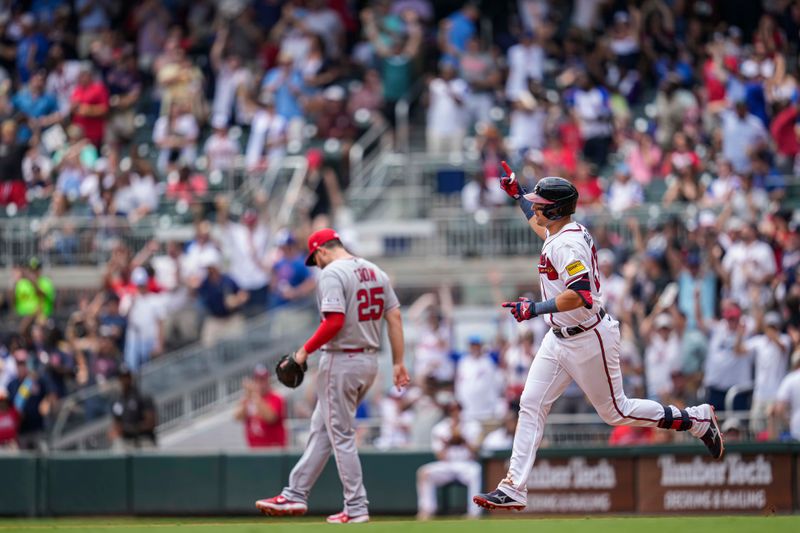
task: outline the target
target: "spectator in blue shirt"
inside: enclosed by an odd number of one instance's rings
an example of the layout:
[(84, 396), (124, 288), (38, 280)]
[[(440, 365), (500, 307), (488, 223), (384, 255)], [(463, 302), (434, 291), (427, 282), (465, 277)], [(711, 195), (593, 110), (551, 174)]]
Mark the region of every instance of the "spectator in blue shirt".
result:
[(211, 346), (217, 343), (222, 338), (239, 336), (244, 333), (245, 324), (241, 308), (247, 302), (248, 296), (247, 291), (242, 290), (231, 277), (221, 271), (221, 256), (215, 249), (206, 253), (203, 259), (203, 265), (206, 270), (206, 277), (199, 282), (195, 282), (196, 293), (206, 312), (201, 334), (201, 341), (206, 346)]
[(302, 97), (306, 88), (300, 71), (293, 66), (292, 56), (282, 53), (277, 58), (277, 65), (266, 73), (261, 84), (261, 91), (271, 93), (274, 97), (275, 108), (277, 115), (285, 119), (288, 125), (287, 135), (292, 139), (297, 138), (305, 121)]
[(472, 36), (476, 34), (477, 30), (476, 22), (480, 14), (477, 3), (469, 2), (459, 10), (449, 16), (441, 22), (439, 36), (439, 47), (446, 56), (441, 59), (451, 59), (456, 60), (459, 54), (465, 52), (467, 43)]
[(754, 187), (764, 189), (772, 199), (779, 200), (785, 195), (786, 183), (784, 176), (771, 164), (771, 156), (768, 150), (760, 150), (755, 153), (751, 159), (751, 164), (753, 183)]
[(41, 70), (34, 73), (26, 86), (18, 91), (12, 98), (12, 104), (16, 113), (21, 114), (27, 121), (21, 123), (18, 132), (18, 141), (23, 143), (28, 142), (34, 132), (38, 133), (60, 121), (62, 117), (59, 108), (56, 96), (45, 92), (46, 72)]
[(279, 259), (273, 264), (271, 281), (270, 308), (278, 307), (306, 299), (315, 290), (316, 282), (310, 270), (305, 264), (305, 255), (299, 248), (293, 235), (288, 230), (283, 230), (276, 238), (279, 249)]
[(12, 404), (21, 417), (18, 439), (20, 449), (37, 450), (42, 440), (45, 424), (44, 415), (50, 411), (50, 406), (56, 401), (46, 381), (35, 372), (31, 370), (32, 361), (27, 351), (23, 349), (17, 349), (14, 353), (17, 371), (17, 376), (10, 381), (7, 388)]
[(29, 13), (25, 13), (20, 19), (20, 24), (22, 33), (22, 37), (18, 43), (16, 53), (16, 64), (21, 83), (27, 83), (32, 74), (39, 68), (43, 66), (47, 58), (49, 45), (47, 38), (37, 29), (35, 17)]

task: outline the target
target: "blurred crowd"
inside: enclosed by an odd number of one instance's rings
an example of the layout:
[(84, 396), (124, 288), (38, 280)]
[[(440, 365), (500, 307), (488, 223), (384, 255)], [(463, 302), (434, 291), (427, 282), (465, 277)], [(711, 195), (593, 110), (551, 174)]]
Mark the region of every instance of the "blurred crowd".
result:
[[(40, 208), (41, 253), (54, 262), (73, 264), (78, 250), (93, 246), (109, 256), (100, 290), (64, 307), (36, 257), (15, 267), (15, 283), (5, 307), (20, 325), (4, 342), (0, 360), (0, 394), (40, 432), (66, 392), (112, 377), (123, 362), (134, 371), (149, 359), (198, 338), (207, 344), (242, 331), (245, 316), (310, 298), (315, 286), (296, 243), (344, 204), (350, 148), (357, 136), (375, 123), (395, 124), (395, 103), (420, 87), (425, 149), (432, 154), (477, 156), (482, 168), (461, 193), (466, 212), (508, 204), (497, 185), (500, 160), (508, 160), (528, 188), (541, 176), (560, 175), (574, 181), (580, 193), (579, 217), (595, 235), (607, 310), (622, 322), (626, 392), (680, 405), (703, 401), (754, 415), (729, 424), (764, 438), (780, 436), (785, 418), (800, 412), (799, 388), (789, 371), (799, 363), (800, 327), (800, 237), (795, 206), (798, 135), (797, 53), (800, 42), (800, 3), (788, 0), (756, 2), (683, 2), (614, 0), (482, 2), (274, 0), (170, 1), (55, 0), (5, 3), (0, 8), (0, 196), (3, 217)], [(379, 441), (391, 446), (430, 440), (431, 428), (454, 398), (468, 420), (499, 422), (516, 400), (543, 332), (535, 320), (530, 330), (455, 341), (452, 305), (437, 296), (420, 300), (413, 310), (419, 333), (413, 341), (415, 388), (374, 401), (370, 413), (382, 413), (384, 424)], [(265, 198), (256, 196), (242, 215), (233, 215), (224, 190), (229, 174), (258, 175), (294, 152), (306, 156), (309, 170), (295, 234), (273, 227)], [(104, 241), (87, 243), (76, 218), (137, 225), (167, 204), (191, 205), (193, 235), (133, 247), (105, 222), (96, 226)], [(567, 413), (589, 411), (580, 391), (571, 387), (553, 409)], [(616, 434), (615, 441), (659, 439), (659, 432)], [(492, 280), (498, 302), (514, 293), (500, 280)], [(643, 216), (653, 204), (677, 215), (671, 218)], [(610, 213), (618, 223), (593, 222), (597, 213)]]

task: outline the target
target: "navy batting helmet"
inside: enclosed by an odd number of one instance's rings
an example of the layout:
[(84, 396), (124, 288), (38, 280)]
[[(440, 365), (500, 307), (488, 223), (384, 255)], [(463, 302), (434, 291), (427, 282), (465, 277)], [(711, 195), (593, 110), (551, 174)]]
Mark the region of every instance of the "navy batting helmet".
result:
[(565, 179), (560, 177), (545, 177), (538, 182), (531, 193), (526, 194), (524, 198), (535, 204), (544, 204), (545, 206), (542, 212), (545, 217), (551, 220), (557, 220), (574, 213), (575, 211), (578, 198), (578, 192), (574, 185)]

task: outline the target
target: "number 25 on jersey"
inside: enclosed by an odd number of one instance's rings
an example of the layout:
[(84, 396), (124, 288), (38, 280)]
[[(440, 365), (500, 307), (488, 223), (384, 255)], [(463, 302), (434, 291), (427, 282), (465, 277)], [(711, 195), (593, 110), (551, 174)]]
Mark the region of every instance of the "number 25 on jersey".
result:
[(360, 322), (381, 320), (384, 309), (384, 291), (383, 287), (374, 287), (369, 289), (360, 289), (356, 294), (358, 305), (357, 309), (358, 313), (358, 318)]

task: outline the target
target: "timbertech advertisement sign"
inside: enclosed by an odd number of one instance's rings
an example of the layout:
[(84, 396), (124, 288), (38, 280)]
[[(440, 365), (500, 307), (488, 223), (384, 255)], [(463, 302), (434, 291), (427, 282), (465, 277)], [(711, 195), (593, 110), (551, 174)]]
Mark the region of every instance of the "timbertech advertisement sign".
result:
[[(606, 458), (597, 459), (580, 457), (567, 459), (541, 459), (536, 462), (528, 481), (528, 506), (526, 512), (558, 514), (620, 512), (631, 512), (635, 511), (634, 490), (634, 463), (632, 459)], [(496, 479), (505, 477), (508, 462), (500, 460), (490, 461), (488, 468), (489, 479)]]
[[(721, 462), (694, 455), (659, 455), (634, 457), (594, 458), (583, 457), (538, 459), (528, 481), (528, 505), (526, 512), (544, 514), (588, 514), (637, 512), (663, 514), (676, 513), (722, 513), (791, 512), (793, 507), (793, 458), (791, 454), (747, 454), (729, 453)], [(508, 466), (507, 460), (493, 459), (487, 463), (486, 480), (496, 480), (505, 477)]]
[(668, 455), (653, 457), (643, 457), (637, 460), (637, 474), (640, 488), (638, 496), (638, 510), (642, 512), (673, 512), (792, 511), (792, 461), (790, 455), (757, 454), (753, 455), (727, 454), (723, 461), (718, 462), (699, 457), (679, 457)]

